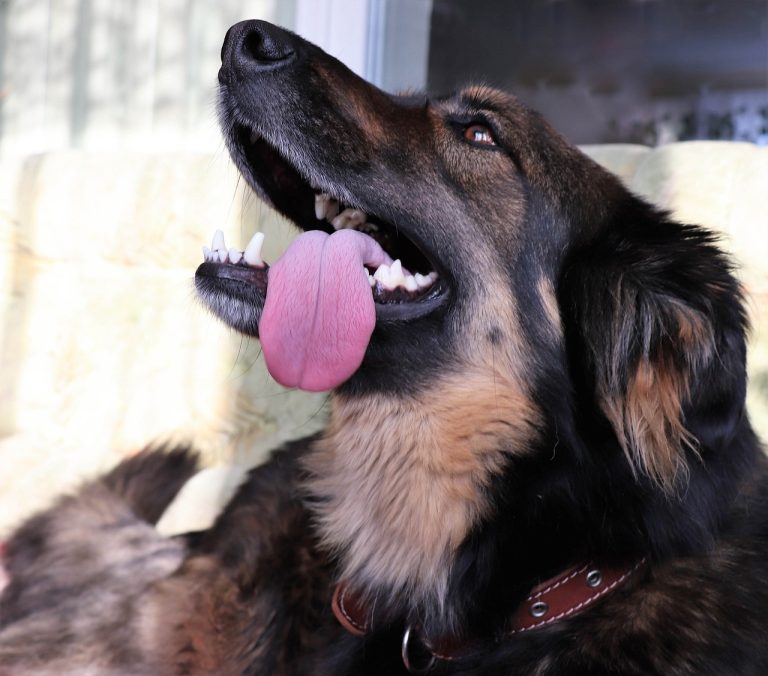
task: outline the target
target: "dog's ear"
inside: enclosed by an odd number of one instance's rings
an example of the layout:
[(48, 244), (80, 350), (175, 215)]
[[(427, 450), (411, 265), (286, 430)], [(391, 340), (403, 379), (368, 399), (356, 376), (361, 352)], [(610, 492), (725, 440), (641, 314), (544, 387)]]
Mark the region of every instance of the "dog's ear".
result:
[[(585, 393), (609, 423), (634, 472), (642, 472), (667, 492), (674, 492), (687, 474), (688, 460), (699, 454), (701, 444), (714, 428), (720, 437), (735, 425), (744, 399), (744, 318), (739, 287), (731, 274), (729, 263), (708, 231), (667, 221), (664, 216), (648, 208), (644, 218), (634, 218), (607, 228), (570, 256), (558, 289), (564, 312), (570, 366)], [(706, 429), (697, 424), (707, 417)]]

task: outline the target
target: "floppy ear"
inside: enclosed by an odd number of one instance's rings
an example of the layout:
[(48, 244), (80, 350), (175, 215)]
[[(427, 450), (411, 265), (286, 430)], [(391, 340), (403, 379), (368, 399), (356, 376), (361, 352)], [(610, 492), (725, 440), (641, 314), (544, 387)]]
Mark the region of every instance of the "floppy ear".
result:
[[(670, 222), (649, 207), (643, 218), (620, 222), (601, 231), (591, 242), (571, 253), (560, 286), (566, 317), (566, 338), (572, 370), (592, 394), (594, 403), (609, 423), (634, 472), (643, 472), (666, 492), (673, 492), (687, 475), (688, 461), (700, 453), (702, 441), (695, 421), (698, 408), (703, 415), (721, 416), (723, 425), (735, 425), (734, 411), (743, 405), (744, 358), (743, 337), (745, 323), (739, 287), (732, 276), (727, 258), (715, 245), (713, 235), (701, 229)], [(730, 400), (729, 406), (713, 406), (722, 400)]]

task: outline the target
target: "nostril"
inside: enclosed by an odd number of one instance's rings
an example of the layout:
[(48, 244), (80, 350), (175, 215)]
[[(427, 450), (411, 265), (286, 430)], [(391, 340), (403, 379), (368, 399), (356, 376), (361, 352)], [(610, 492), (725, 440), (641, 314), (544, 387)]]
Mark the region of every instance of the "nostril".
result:
[(274, 62), (286, 60), (294, 54), (294, 51), (289, 44), (275, 38), (265, 31), (260, 31), (257, 29), (251, 31), (244, 37), (242, 45), (242, 52), (244, 57), (252, 59), (259, 62)]
[(248, 20), (234, 25), (228, 31), (222, 47), (222, 67), (219, 77), (220, 82), (236, 81), (262, 71), (269, 71), (286, 67), (295, 61), (301, 53), (301, 45), (294, 34), (281, 28), (260, 20)]

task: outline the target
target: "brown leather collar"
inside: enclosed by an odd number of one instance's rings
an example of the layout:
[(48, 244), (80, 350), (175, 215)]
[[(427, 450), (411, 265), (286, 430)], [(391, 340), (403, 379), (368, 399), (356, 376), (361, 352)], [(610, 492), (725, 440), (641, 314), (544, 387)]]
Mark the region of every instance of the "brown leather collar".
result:
[[(644, 559), (625, 567), (602, 566), (592, 563), (572, 567), (534, 587), (513, 614), (503, 635), (509, 636), (545, 627), (580, 614), (604, 597), (624, 584), (646, 564)], [(373, 610), (342, 581), (335, 588), (332, 600), (332, 608), (335, 616), (342, 626), (353, 635), (362, 636), (369, 632), (374, 623)], [(422, 639), (422, 643), (426, 646), (434, 659), (453, 660), (468, 652), (466, 643), (449, 639), (436, 646)], [(407, 654), (409, 640), (413, 640), (411, 627), (409, 625), (403, 643), (403, 659), (409, 667)]]
[(633, 565), (624, 567), (599, 566), (591, 563), (571, 568), (533, 588), (529, 595), (512, 616), (509, 634), (517, 634), (546, 626), (579, 614), (589, 608), (600, 599), (625, 583), (645, 564), (645, 557)]

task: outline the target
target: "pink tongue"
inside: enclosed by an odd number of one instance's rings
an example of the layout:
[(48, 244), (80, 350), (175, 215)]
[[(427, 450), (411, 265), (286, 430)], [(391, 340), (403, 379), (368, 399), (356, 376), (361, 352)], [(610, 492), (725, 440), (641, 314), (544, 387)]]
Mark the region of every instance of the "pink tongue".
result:
[(259, 335), (267, 366), (272, 376), (283, 385), (311, 391), (321, 391), (336, 387), (350, 377), (360, 366), (375, 324), (375, 307), (364, 263), (375, 267), (391, 260), (372, 238), (353, 230), (342, 230), (330, 236), (320, 231), (310, 231), (298, 237), (283, 255), (269, 270), (266, 302), (259, 325)]

